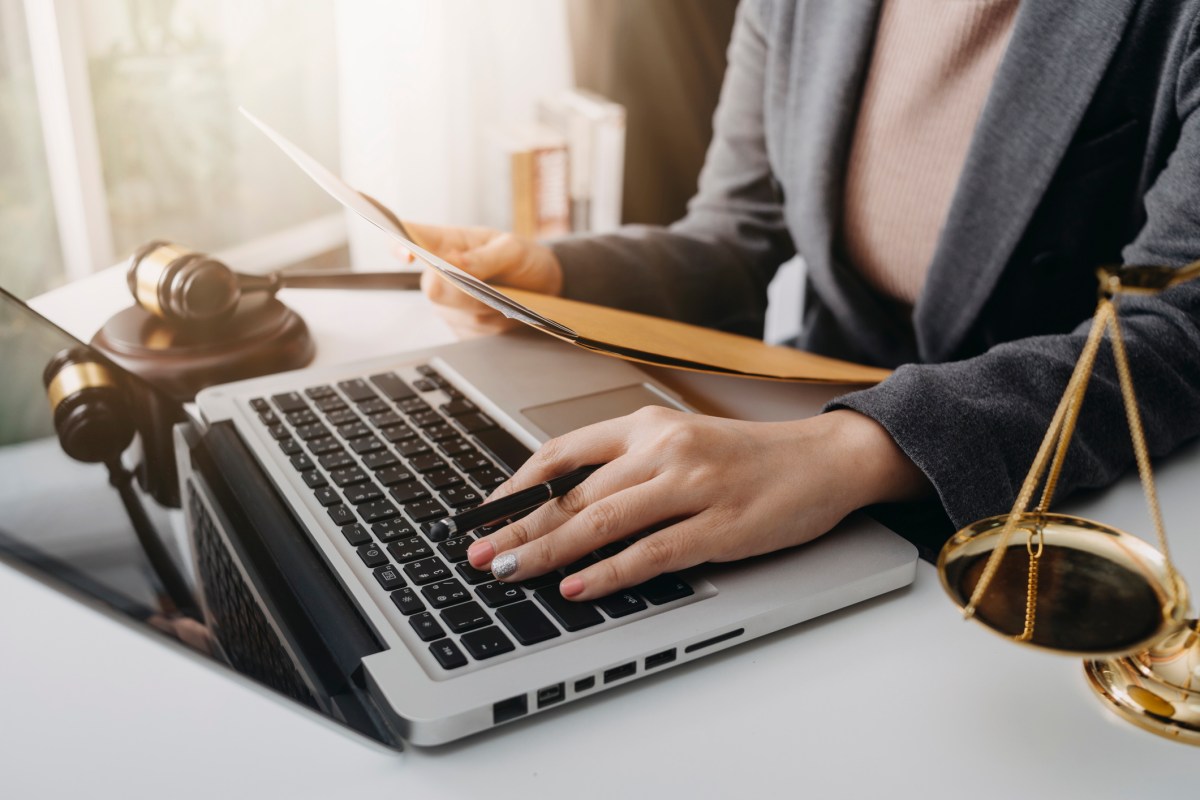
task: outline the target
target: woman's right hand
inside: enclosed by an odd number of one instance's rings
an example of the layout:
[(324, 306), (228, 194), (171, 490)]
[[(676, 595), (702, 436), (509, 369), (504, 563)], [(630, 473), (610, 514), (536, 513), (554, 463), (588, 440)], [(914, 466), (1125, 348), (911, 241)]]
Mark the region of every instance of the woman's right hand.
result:
[[(455, 266), (488, 283), (552, 295), (561, 295), (564, 274), (558, 259), (549, 248), (533, 240), (488, 228), (421, 225), (405, 222), (418, 245), (438, 255)], [(434, 270), (428, 268), (421, 278), (421, 288), (450, 326), (462, 337), (489, 335), (509, 329), (517, 324), (451, 285)]]

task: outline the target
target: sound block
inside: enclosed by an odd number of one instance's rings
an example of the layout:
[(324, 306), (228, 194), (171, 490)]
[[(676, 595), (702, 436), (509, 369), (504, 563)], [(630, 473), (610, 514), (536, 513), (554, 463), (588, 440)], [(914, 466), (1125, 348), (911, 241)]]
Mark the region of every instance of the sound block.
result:
[(305, 323), (298, 314), (274, 298), (243, 299), (233, 316), (216, 322), (183, 326), (167, 322), (136, 305), (111, 316), (90, 343), (120, 366), (137, 375), (177, 402), (190, 402), (200, 390), (209, 386), (304, 367), (311, 362), (315, 354), (315, 345)]

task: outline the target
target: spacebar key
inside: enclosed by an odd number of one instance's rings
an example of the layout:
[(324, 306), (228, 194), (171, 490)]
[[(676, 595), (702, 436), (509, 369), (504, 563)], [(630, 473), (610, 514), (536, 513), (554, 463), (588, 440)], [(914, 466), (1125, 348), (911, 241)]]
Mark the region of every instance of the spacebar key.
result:
[(473, 438), (481, 445), (495, 458), (507, 466), (510, 472), (516, 472), (533, 453), (509, 433), (499, 428), (492, 429), (475, 433)]
[(604, 617), (589, 603), (571, 601), (564, 598), (560, 593), (556, 584), (535, 589), (534, 594), (541, 603), (562, 626), (566, 631), (575, 631), (601, 623)]

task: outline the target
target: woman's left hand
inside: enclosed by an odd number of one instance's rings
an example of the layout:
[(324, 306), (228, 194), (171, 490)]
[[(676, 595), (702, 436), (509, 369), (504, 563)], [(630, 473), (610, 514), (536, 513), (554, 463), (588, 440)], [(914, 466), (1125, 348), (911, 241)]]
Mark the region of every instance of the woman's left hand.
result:
[(562, 596), (579, 601), (599, 598), (664, 573), (705, 563), (736, 560), (802, 543), (822, 535), (853, 510), (873, 503), (913, 498), (929, 491), (927, 480), (878, 423), (853, 411), (841, 410), (798, 421), (771, 423), (737, 421), (648, 407), (629, 416), (592, 425), (545, 443), (515, 475), (495, 490), (489, 499), (495, 499), (590, 464), (604, 464), (580, 485), (522, 519), (470, 545), (469, 562), (478, 569), (492, 569), (499, 580), (520, 581), (575, 562), (602, 546), (654, 528), (623, 550), (564, 578), (559, 585)]

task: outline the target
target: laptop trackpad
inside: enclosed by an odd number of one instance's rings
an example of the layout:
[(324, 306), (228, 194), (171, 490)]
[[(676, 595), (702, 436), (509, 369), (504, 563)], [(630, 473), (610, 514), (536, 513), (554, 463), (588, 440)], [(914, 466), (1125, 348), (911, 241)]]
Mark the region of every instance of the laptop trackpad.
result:
[(655, 405), (677, 409), (681, 407), (645, 384), (637, 384), (524, 409), (520, 412), (551, 437), (556, 437), (586, 425), (628, 414), (648, 405)]

